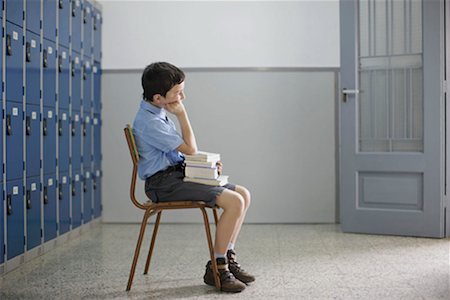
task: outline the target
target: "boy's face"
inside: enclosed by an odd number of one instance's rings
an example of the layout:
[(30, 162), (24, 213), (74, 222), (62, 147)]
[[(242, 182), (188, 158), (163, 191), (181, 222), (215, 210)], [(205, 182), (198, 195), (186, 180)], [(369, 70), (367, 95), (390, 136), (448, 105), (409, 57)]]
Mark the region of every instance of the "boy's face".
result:
[(185, 99), (184, 88), (184, 82), (181, 83), (174, 86), (167, 92), (165, 97), (159, 94), (153, 96), (153, 103), (159, 107), (164, 108), (166, 104), (174, 102), (181, 101)]

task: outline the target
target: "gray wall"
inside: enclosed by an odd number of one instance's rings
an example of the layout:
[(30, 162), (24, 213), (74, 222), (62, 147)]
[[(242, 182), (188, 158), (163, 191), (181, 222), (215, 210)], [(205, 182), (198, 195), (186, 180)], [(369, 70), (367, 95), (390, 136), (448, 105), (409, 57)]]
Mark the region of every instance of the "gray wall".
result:
[[(246, 186), (251, 191), (253, 199), (252, 206), (248, 213), (247, 222), (256, 223), (311, 223), (336, 222), (336, 151), (335, 142), (336, 116), (336, 72), (332, 69), (311, 69), (290, 68), (262, 70), (252, 69), (187, 69), (186, 90), (187, 98), (185, 102), (200, 150), (221, 153), (225, 174), (230, 176), (230, 181)], [(129, 198), (131, 162), (122, 130), (125, 124), (132, 123), (140, 101), (141, 93), (140, 80), (141, 70), (131, 71), (104, 71), (102, 84), (103, 102), (103, 220), (107, 222), (137, 222), (142, 218), (142, 212), (133, 206)], [(201, 222), (199, 211), (184, 212), (167, 212), (162, 221), (177, 222)], [(141, 181), (138, 188), (138, 197), (145, 200)]]

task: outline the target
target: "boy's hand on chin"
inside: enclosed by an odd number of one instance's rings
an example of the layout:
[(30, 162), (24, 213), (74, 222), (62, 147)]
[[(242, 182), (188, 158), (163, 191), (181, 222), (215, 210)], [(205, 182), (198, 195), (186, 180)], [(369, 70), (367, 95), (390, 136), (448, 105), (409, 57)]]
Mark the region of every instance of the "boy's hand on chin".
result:
[(168, 103), (165, 105), (165, 109), (171, 113), (177, 115), (185, 111), (185, 108), (182, 102), (180, 101), (176, 101), (174, 102)]

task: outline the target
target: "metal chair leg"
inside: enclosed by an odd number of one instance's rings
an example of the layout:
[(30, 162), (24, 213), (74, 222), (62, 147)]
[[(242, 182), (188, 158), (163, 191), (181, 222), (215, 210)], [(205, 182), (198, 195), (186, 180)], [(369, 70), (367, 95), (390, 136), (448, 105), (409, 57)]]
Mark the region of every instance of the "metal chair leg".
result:
[(154, 227), (152, 238), (149, 251), (147, 258), (145, 267), (144, 274), (147, 274), (149, 268), (152, 255), (155, 243), (156, 237), (158, 230), (160, 222), (162, 210), (157, 213), (157, 216)]
[(210, 252), (211, 262), (213, 270), (214, 275), (215, 285), (218, 290), (221, 286), (219, 278), (219, 274), (216, 261), (214, 255), (213, 245), (211, 236), (211, 232), (209, 224), (209, 220), (207, 214), (207, 213), (204, 207), (200, 208), (203, 214), (206, 233)]
[(137, 243), (133, 260), (130, 272), (127, 286), (126, 291), (130, 291), (132, 283), (134, 277), (136, 266), (138, 260), (139, 254), (141, 247), (147, 223), (151, 210), (147, 210), (144, 215), (141, 225), (140, 231)]

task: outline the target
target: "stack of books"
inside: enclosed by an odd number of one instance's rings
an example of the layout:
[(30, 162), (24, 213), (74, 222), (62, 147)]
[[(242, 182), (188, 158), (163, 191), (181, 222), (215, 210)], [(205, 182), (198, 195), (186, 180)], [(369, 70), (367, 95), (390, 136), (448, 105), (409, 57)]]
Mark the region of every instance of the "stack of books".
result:
[(223, 175), (219, 175), (216, 164), (220, 159), (220, 154), (201, 151), (199, 151), (193, 155), (185, 155), (185, 174), (184, 181), (188, 182), (192, 182), (209, 185), (216, 186), (222, 186), (228, 183), (228, 176)]

